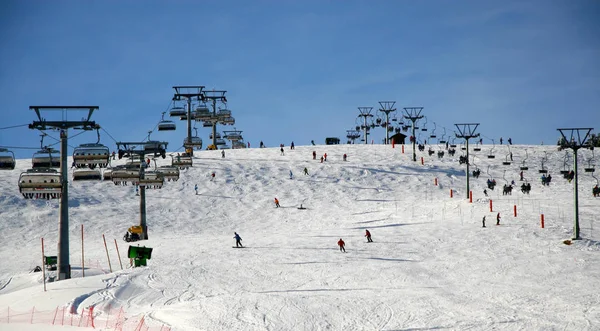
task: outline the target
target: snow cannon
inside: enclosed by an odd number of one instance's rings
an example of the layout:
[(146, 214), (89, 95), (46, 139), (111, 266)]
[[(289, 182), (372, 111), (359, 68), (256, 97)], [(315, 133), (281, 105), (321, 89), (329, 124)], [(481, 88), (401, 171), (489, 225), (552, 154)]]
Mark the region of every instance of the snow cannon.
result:
[(130, 246), (129, 245), (128, 252), (128, 257), (133, 260), (132, 261), (134, 266), (137, 267), (142, 266), (146, 266), (147, 264), (147, 260), (151, 258), (151, 254), (153, 249), (148, 247)]

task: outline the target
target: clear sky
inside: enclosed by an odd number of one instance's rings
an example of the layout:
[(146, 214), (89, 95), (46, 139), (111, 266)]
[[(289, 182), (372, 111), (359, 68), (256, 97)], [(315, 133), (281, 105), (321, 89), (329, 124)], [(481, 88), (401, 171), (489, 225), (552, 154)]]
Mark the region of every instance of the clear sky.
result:
[[(597, 127), (600, 122), (600, 1), (308, 1), (4, 1), (0, 2), (0, 127), (28, 124), (35, 119), (29, 105), (98, 105), (100, 109), (93, 118), (117, 141), (143, 141), (170, 106), (174, 85), (203, 85), (210, 89), (227, 90), (229, 106), (246, 141), (256, 147), (261, 139), (269, 146), (294, 142), (298, 145), (323, 142), (325, 137), (336, 136), (345, 141), (346, 130), (355, 128), (359, 106), (379, 107), (378, 101), (396, 101), (396, 107), (423, 106), (430, 132), (435, 121), (439, 135), (445, 126), (449, 135), (456, 123), (477, 122), (485, 143), (511, 136), (516, 144), (556, 143), (561, 127)], [(39, 133), (24, 127), (0, 130), (0, 146), (39, 147)], [(169, 150), (178, 149), (186, 132), (184, 122), (179, 122), (176, 132), (152, 132), (151, 139), (170, 141)], [(85, 133), (70, 141), (71, 146), (97, 140), (94, 133)], [(385, 130), (379, 127), (371, 138), (380, 144)], [(102, 131), (101, 141), (114, 149), (114, 140)], [(199, 124), (199, 134), (207, 144), (209, 131)], [(29, 157), (33, 150), (13, 149), (21, 157)]]

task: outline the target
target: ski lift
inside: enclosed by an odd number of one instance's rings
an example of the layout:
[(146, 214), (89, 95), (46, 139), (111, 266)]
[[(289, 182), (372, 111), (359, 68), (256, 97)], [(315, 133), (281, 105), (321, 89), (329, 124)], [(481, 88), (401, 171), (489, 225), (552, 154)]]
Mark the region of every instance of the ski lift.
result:
[(564, 175), (562, 176), (568, 175), (571, 170), (570, 167), (570, 159), (568, 150), (566, 150), (565, 153), (563, 160), (563, 168), (564, 169), (560, 170), (560, 174)]
[(96, 143), (91, 143), (87, 144), (82, 144), (75, 148), (73, 154), (73, 161), (77, 168), (88, 167), (93, 170), (97, 166), (101, 168), (106, 167), (109, 162), (109, 148), (102, 144)]
[(15, 168), (16, 164), (16, 162), (15, 157), (13, 152), (5, 148), (0, 148), (0, 170), (11, 170)]
[(495, 158), (495, 154), (494, 156), (493, 151), (495, 147), (495, 143), (494, 139), (491, 139), (493, 144), (491, 149), (490, 150), (488, 155), (487, 156), (488, 159), (493, 159)]
[(179, 168), (171, 166), (160, 166), (155, 170), (162, 173), (164, 178), (168, 181), (176, 181), (180, 178), (180, 173)]
[(175, 122), (168, 120), (164, 120), (164, 116), (166, 112), (163, 112), (161, 121), (159, 122), (158, 127), (158, 131), (171, 131), (176, 130), (176, 127)]
[(187, 112), (184, 107), (178, 106), (173, 106), (168, 114), (172, 117), (181, 117), (183, 116), (187, 118)]
[[(222, 138), (216, 138), (215, 141), (215, 145), (220, 146), (226, 146), (226, 141)], [(220, 147), (220, 149), (224, 149), (226, 148)]]
[(444, 144), (448, 141), (444, 138), (446, 135), (446, 129), (447, 128), (443, 127), (444, 132), (443, 132), (442, 136), (439, 140), (440, 145), (441, 144)]
[(592, 162), (594, 159), (594, 150), (593, 148), (589, 148), (592, 150), (592, 157), (588, 159), (588, 166), (583, 168), (585, 172), (593, 173), (595, 170), (595, 166)]
[(20, 193), (27, 199), (59, 199), (62, 195), (62, 176), (56, 169), (48, 168), (35, 168), (33, 169), (29, 169), (25, 172), (21, 173), (18, 184)]
[(526, 157), (522, 162), (521, 167), (520, 165), (520, 170), (524, 171), (528, 170), (528, 166), (526, 165), (526, 161), (528, 157), (528, 154), (527, 149), (525, 149), (526, 153)]
[(509, 160), (509, 158), (512, 159), (512, 153), (510, 149), (510, 147), (511, 146), (507, 145), (509, 153), (505, 156), (505, 160), (501, 163), (504, 165), (511, 165), (511, 160)]
[(135, 168), (139, 169), (141, 165), (142, 159), (140, 155), (135, 154), (131, 154), (125, 165), (127, 167), (131, 168)]
[(471, 163), (471, 165), (475, 166), (475, 170), (473, 170), (472, 175), (473, 177), (478, 178), (480, 176), (480, 172), (481, 172), (477, 165), (475, 163), (475, 155), (473, 155), (473, 159)]
[(161, 189), (164, 183), (164, 175), (162, 172), (158, 171), (148, 171), (142, 174), (143, 175), (139, 180), (138, 184), (140, 187), (144, 187), (147, 189)]
[(430, 133), (430, 138), (432, 139), (437, 138), (437, 134), (436, 136), (435, 132), (437, 128), (436, 124), (437, 123), (433, 122), (434, 126), (434, 128), (431, 134)]
[(219, 109), (217, 112), (217, 116), (223, 119), (231, 117), (231, 110), (224, 108), (223, 109)]
[[(476, 152), (482, 151), (481, 150), (481, 144), (476, 144), (474, 148), (472, 149)], [(478, 141), (481, 142), (481, 139)]]
[(465, 151), (467, 148), (466, 147), (466, 143), (462, 143), (461, 146), (461, 150)]
[(196, 127), (194, 127), (195, 133), (195, 135), (191, 137), (185, 137), (183, 143), (184, 148), (192, 148), (197, 150), (201, 150), (202, 148), (203, 143), (202, 139), (198, 136)]
[(489, 177), (487, 181), (487, 187), (492, 190), (494, 190), (496, 183), (495, 179), (492, 176), (489, 171), (490, 170), (490, 166), (489, 164), (486, 171)]
[(232, 140), (232, 149), (242, 149), (246, 148), (246, 144), (242, 141), (238, 140), (234, 140), (233, 142)]
[(144, 145), (144, 153), (147, 154), (152, 154), (156, 156), (160, 155), (163, 159), (166, 158), (166, 147), (165, 143), (158, 141), (152, 141), (148, 140)]
[(139, 167), (130, 166), (126, 165), (125, 166), (121, 165), (114, 168), (111, 172), (111, 179), (115, 185), (125, 185), (129, 182), (134, 185), (138, 185), (140, 178), (140, 171)]
[[(217, 133), (216, 131), (215, 136), (217, 139), (221, 138), (221, 135), (218, 131)], [(209, 139), (213, 139), (213, 134), (212, 131), (209, 135)]]
[(108, 167), (103, 170), (103, 180), (108, 181), (106, 180), (111, 180), (112, 176), (112, 170), (114, 170), (110, 167)]
[(209, 109), (205, 104), (201, 104), (196, 107), (196, 108), (194, 112), (194, 116), (193, 118), (197, 121), (201, 121), (209, 119), (213, 116), (212, 112)]
[(224, 133), (223, 138), (233, 141), (243, 140), (242, 139), (241, 131), (233, 130), (235, 131), (223, 131)]
[(44, 148), (34, 153), (32, 160), (32, 168), (36, 169), (39, 168), (60, 168), (61, 163), (59, 151), (48, 147), (44, 147)]
[(185, 153), (180, 154), (176, 155), (178, 156), (170, 155), (172, 159), (171, 166), (173, 167), (177, 167), (180, 169), (186, 169), (194, 165), (193, 164), (192, 158), (189, 154)]
[(230, 117), (225, 118), (219, 121), (223, 124), (226, 125), (234, 125), (235, 123), (235, 118), (230, 116)]
[(74, 181), (87, 180), (102, 180), (102, 175), (99, 169), (82, 168), (80, 169), (75, 169), (73, 172), (73, 179)]
[(548, 173), (548, 171), (547, 166), (546, 168), (544, 164), (546, 160), (547, 162), (547, 152), (544, 152), (545, 154), (541, 161), (541, 168), (537, 170), (539, 171), (537, 172), (544, 174)]
[(424, 132), (428, 131), (427, 126), (426, 128), (427, 122), (427, 117), (425, 117), (425, 123), (423, 124), (423, 128), (420, 130)]
[(449, 147), (450, 146), (451, 148), (455, 148), (458, 146), (455, 143), (455, 137), (452, 137), (450, 143)]

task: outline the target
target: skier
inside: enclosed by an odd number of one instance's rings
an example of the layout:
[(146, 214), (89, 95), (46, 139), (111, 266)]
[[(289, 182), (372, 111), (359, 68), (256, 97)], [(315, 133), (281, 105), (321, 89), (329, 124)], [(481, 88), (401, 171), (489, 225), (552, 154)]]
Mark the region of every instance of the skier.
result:
[(225, 159), (225, 152), (223, 149), (221, 153), (223, 159), (224, 157)]
[(290, 149), (293, 149), (291, 150), (295, 149), (295, 146), (293, 141), (292, 141), (290, 147)]
[(211, 175), (211, 181), (213, 181), (215, 177), (215, 172), (212, 172)]
[(509, 137), (507, 141), (508, 141), (509, 145), (512, 145), (512, 139)]
[(284, 155), (284, 149), (282, 146), (280, 149), (281, 155)]
[(305, 166), (304, 171), (304, 175), (309, 175), (307, 168)]
[(314, 140), (311, 140), (311, 143), (314, 147), (315, 145), (315, 144)]
[(314, 151), (312, 152), (313, 158), (314, 161), (316, 158), (316, 151)]
[(482, 220), (483, 226), (481, 226), (485, 228), (486, 226), (485, 227), (486, 216), (484, 216)]
[(368, 241), (369, 242), (373, 242), (371, 238), (371, 232), (370, 234), (369, 230), (366, 230), (365, 238), (366, 237)]
[(345, 249), (345, 243), (342, 239), (341, 237), (337, 243), (339, 247), (341, 252), (346, 252)]
[(196, 183), (194, 187), (195, 193), (197, 196), (198, 194), (198, 186)]
[(277, 209), (278, 208), (280, 207), (279, 200), (276, 198), (274, 198), (274, 201)]
[(248, 142), (247, 145), (248, 148), (250, 148), (250, 142)]
[(324, 158), (322, 155), (320, 160), (322, 164), (324, 160)]
[(500, 142), (501, 146), (503, 143), (503, 139), (504, 138), (500, 137)]
[(233, 237), (236, 241), (236, 248), (239, 247), (243, 247), (242, 242), (241, 244), (242, 239), (235, 231), (234, 233), (234, 237)]
[(289, 173), (290, 179), (293, 179), (293, 174), (291, 169)]
[(112, 160), (115, 160), (115, 151), (112, 151)]
[(264, 148), (265, 147), (263, 141), (260, 141), (260, 148)]
[(497, 224), (495, 225), (500, 225), (500, 221), (501, 217), (500, 218), (500, 213), (498, 213), (497, 216)]
[(324, 161), (327, 161), (327, 153), (325, 153), (324, 156)]
[(523, 171), (521, 171), (520, 174), (520, 181), (523, 181)]
[(343, 161), (347, 161), (347, 154), (343, 154)]
[(485, 188), (483, 192), (486, 197), (488, 196), (487, 190)]

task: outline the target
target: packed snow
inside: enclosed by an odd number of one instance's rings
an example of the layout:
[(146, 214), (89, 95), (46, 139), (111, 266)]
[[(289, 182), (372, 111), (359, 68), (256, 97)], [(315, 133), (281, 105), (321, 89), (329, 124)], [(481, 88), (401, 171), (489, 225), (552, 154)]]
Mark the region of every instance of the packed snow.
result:
[[(481, 169), (481, 177), (469, 179), (474, 201), (467, 199), (465, 168), (457, 161), (464, 152), (458, 145), (456, 155), (437, 158), (437, 151), (445, 151), (444, 145), (433, 145), (434, 155), (417, 150), (417, 161), (412, 161), (412, 146), (392, 145), (348, 145), (286, 146), (282, 156), (279, 147), (227, 150), (224, 159), (219, 151), (196, 151), (193, 167), (182, 171), (179, 181), (166, 182), (162, 189), (145, 191), (149, 240), (127, 243), (122, 238), (128, 228), (139, 223), (140, 201), (133, 186), (114, 185), (111, 181), (69, 182), (70, 261), (73, 279), (47, 283), (44, 292), (42, 272), (32, 272), (35, 266), (42, 266), (41, 237), (45, 241), (45, 255), (57, 255), (59, 200), (25, 200), (18, 190), (19, 174), (31, 166), (31, 159), (18, 159), (16, 170), (0, 172), (0, 330), (82, 329), (76, 327), (51, 325), (51, 319), (31, 325), (24, 321), (7, 322), (8, 312), (69, 310), (77, 318), (92, 306), (98, 329), (112, 329), (102, 324), (116, 308), (122, 310), (127, 329), (133, 330), (141, 315), (155, 331), (164, 326), (178, 330), (600, 330), (600, 293), (595, 287), (600, 279), (600, 198), (592, 197), (592, 187), (597, 184), (596, 173), (582, 170), (596, 163), (590, 150), (579, 150), (579, 215), (582, 239), (569, 242), (573, 235), (574, 213), (573, 185), (558, 172), (572, 167), (572, 151), (558, 151), (557, 146), (485, 145), (480, 152), (469, 151), (470, 170)], [(129, 245), (154, 248), (147, 267), (130, 268), (126, 252)], [(523, 177), (533, 186), (529, 195), (520, 191), (519, 166), (528, 165)], [(543, 160), (553, 178), (549, 186), (542, 186), (539, 172)], [(502, 186), (514, 180), (517, 184), (511, 195), (502, 195)], [(82, 277), (81, 225), (84, 229), (85, 277)], [(494, 178), (499, 184), (485, 196), (487, 178)], [(234, 231), (241, 235), (244, 248), (235, 249)], [(171, 164), (169, 157), (156, 159), (159, 166)], [(336, 243), (341, 237), (346, 243), (344, 254)], [(372, 233), (373, 243), (367, 243), (365, 229)], [(111, 265), (107, 261), (103, 234), (106, 239)], [(502, 165), (512, 151), (513, 163)], [(112, 161), (112, 166), (126, 163), (125, 159)], [(273, 199), (278, 197), (281, 207), (277, 209)], [(122, 268), (114, 242), (118, 244)], [(546, 226), (540, 227), (543, 213)], [(319, 160), (327, 152), (327, 161)], [(496, 226), (497, 213), (502, 218)]]

